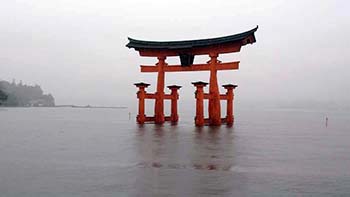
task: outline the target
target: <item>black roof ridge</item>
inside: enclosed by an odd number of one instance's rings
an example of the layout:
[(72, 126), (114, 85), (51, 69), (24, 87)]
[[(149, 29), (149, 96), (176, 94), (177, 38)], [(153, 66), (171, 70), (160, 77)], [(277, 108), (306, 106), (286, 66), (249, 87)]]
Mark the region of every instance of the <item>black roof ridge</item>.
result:
[(233, 42), (245, 39), (248, 36), (255, 33), (254, 32), (258, 29), (258, 26), (248, 31), (232, 35), (220, 37), (192, 40), (169, 41), (148, 41), (135, 39), (128, 37), (129, 42), (126, 46), (129, 48), (133, 48), (138, 49), (138, 48), (161, 49), (178, 49), (196, 47), (206, 46), (210, 45), (219, 44), (230, 42)]

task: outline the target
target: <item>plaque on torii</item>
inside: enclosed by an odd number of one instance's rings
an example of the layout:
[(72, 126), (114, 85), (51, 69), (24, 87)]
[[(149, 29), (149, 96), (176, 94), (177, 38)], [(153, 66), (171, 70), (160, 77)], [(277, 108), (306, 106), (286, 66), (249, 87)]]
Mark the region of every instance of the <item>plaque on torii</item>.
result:
[[(166, 121), (178, 122), (177, 105), (178, 94), (177, 91), (181, 87), (175, 85), (167, 87), (171, 90), (171, 94), (164, 94), (165, 84), (165, 72), (210, 71), (209, 86), (209, 93), (206, 94), (202, 91), (206, 84), (205, 82), (195, 82), (192, 84), (196, 86), (196, 99), (197, 101), (195, 122), (198, 127), (206, 124), (211, 125), (221, 125), (222, 123), (233, 124), (233, 89), (235, 89), (236, 85), (229, 84), (222, 86), (227, 90), (227, 94), (220, 94), (217, 76), (217, 71), (222, 70), (237, 70), (239, 67), (239, 61), (225, 63), (218, 60), (218, 54), (239, 52), (242, 46), (256, 42), (254, 33), (257, 31), (258, 27), (248, 31), (233, 35), (223, 37), (207, 39), (180, 41), (146, 41), (129, 38), (129, 42), (126, 46), (129, 48), (133, 48), (139, 52), (140, 56), (151, 57), (156, 57), (159, 61), (154, 65), (141, 65), (141, 72), (154, 72), (158, 74), (156, 92), (152, 94), (145, 91), (149, 84), (143, 83), (138, 83), (134, 84), (139, 88), (138, 94), (139, 104), (139, 113), (137, 117), (137, 122), (141, 124), (148, 122), (153, 122), (160, 125)], [(154, 117), (146, 117), (144, 110), (144, 99), (155, 99)], [(202, 113), (204, 109), (197, 109), (204, 106), (197, 103), (202, 103), (204, 98), (209, 100), (208, 110), (209, 118), (205, 119)], [(196, 55), (209, 55), (209, 61), (203, 64), (193, 64)], [(168, 65), (165, 60), (170, 56), (176, 56), (180, 57), (181, 65)], [(164, 99), (171, 99), (171, 116), (164, 116)], [(227, 117), (221, 118), (220, 100), (227, 100)], [(199, 95), (201, 91), (203, 96)]]

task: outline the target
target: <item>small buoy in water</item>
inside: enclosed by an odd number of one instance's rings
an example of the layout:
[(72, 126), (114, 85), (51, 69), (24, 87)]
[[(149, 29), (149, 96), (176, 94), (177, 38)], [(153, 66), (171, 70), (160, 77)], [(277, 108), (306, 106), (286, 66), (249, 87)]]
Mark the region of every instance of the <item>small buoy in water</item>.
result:
[(326, 117), (326, 121), (325, 126), (328, 127), (328, 117)]

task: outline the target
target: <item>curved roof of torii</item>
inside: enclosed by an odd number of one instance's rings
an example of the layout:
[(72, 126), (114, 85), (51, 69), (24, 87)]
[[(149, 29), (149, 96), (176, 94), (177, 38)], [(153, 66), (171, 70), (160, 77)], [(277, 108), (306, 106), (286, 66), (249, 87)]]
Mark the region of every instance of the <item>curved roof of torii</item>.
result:
[[(224, 44), (228, 44), (240, 42), (242, 46), (246, 44), (255, 42), (255, 38), (254, 34), (257, 30), (259, 26), (255, 27), (255, 28), (245, 32), (233, 35), (215, 38), (205, 39), (192, 40), (178, 41), (149, 41), (139, 40), (128, 38), (129, 42), (126, 46), (129, 48), (133, 48), (137, 50), (139, 49), (148, 50), (146, 49), (159, 50), (178, 50), (185, 49), (183, 50), (194, 48), (198, 48), (219, 45)], [(245, 40), (250, 37), (254, 39)]]

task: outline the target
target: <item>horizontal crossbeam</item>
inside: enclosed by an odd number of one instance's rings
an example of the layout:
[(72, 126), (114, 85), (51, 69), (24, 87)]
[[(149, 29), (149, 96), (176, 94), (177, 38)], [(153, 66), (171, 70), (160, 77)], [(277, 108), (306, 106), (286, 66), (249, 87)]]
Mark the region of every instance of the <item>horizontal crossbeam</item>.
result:
[[(169, 65), (164, 67), (164, 71), (167, 72), (177, 72), (196, 71), (209, 71), (210, 69), (210, 65), (208, 64), (194, 64), (190, 66), (173, 65)], [(239, 61), (235, 62), (220, 63), (216, 64), (216, 70), (235, 70), (239, 69)], [(151, 66), (141, 65), (141, 72), (158, 72), (158, 67), (156, 66)]]
[[(157, 99), (158, 95), (157, 95), (153, 93), (148, 93), (145, 95), (145, 99)], [(164, 94), (164, 97), (162, 98), (169, 100), (177, 98), (173, 95), (168, 94)]]
[(220, 96), (220, 100), (227, 100), (228, 98), (229, 97), (225, 94), (221, 94)]
[[(220, 100), (227, 100), (228, 96), (225, 94), (220, 94)], [(204, 95), (204, 99), (210, 99), (211, 98), (209, 93), (205, 93)]]

